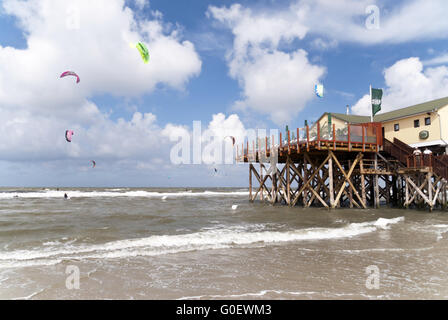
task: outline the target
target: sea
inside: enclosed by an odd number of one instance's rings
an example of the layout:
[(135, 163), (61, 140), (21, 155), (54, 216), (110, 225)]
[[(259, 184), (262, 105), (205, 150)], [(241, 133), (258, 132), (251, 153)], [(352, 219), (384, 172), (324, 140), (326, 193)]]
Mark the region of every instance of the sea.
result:
[(287, 299), (448, 299), (448, 212), (384, 208), (378, 209), (334, 209), (292, 207), (249, 201), (247, 188), (0, 188), (0, 299), (178, 299), (182, 300), (203, 299)]

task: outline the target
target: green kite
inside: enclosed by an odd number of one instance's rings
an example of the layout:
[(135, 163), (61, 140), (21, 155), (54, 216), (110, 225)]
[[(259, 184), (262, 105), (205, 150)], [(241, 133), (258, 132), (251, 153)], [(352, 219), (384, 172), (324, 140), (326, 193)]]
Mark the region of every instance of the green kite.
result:
[(136, 46), (136, 47), (140, 53), (141, 56), (145, 64), (149, 62), (149, 53), (147, 48), (145, 44), (141, 42), (138, 42)]

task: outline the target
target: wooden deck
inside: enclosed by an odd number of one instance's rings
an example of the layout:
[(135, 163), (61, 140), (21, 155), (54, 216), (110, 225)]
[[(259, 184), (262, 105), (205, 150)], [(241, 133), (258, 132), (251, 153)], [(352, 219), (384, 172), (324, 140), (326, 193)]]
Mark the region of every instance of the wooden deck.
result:
[[(321, 154), (324, 155), (328, 151), (332, 151), (336, 153), (347, 152), (354, 153), (352, 152), (375, 153), (381, 151), (383, 142), (381, 127), (381, 123), (371, 123), (352, 125), (348, 124), (346, 127), (346, 135), (337, 135), (335, 124), (333, 124), (333, 129), (326, 138), (321, 135), (319, 123), (310, 129), (308, 125), (300, 131), (300, 127), (296, 131), (299, 138), (291, 139), (291, 131), (288, 131), (286, 139), (282, 139), (282, 132), (279, 136), (278, 143), (273, 143), (274, 137), (268, 142), (268, 137), (251, 142), (247, 141), (245, 147), (242, 143), (240, 150), (237, 146), (237, 162), (268, 162), (273, 152), (278, 156), (278, 163), (285, 163), (288, 155), (293, 160), (304, 157), (301, 155), (305, 152), (317, 157)], [(316, 133), (314, 137), (311, 137), (310, 130)]]

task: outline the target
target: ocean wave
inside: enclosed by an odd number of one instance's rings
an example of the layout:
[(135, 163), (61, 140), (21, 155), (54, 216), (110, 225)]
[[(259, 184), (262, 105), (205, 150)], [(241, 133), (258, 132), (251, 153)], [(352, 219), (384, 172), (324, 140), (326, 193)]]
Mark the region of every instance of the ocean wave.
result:
[(213, 191), (193, 192), (192, 190), (176, 192), (155, 192), (140, 190), (120, 192), (118, 191), (90, 191), (68, 190), (59, 191), (49, 190), (48, 191), (36, 192), (26, 192), (22, 193), (14, 192), (8, 192), (0, 193), (0, 199), (27, 198), (63, 198), (66, 192), (71, 198), (113, 197), (136, 197), (159, 198), (165, 197), (168, 199), (182, 197), (214, 197), (218, 196), (223, 197), (227, 196), (231, 197), (240, 196), (246, 196), (250, 193), (239, 191)]
[(258, 226), (251, 228), (250, 224), (245, 231), (240, 227), (234, 228), (224, 227), (220, 229), (214, 229), (185, 234), (171, 235), (156, 235), (143, 238), (120, 240), (94, 245), (73, 245), (69, 244), (43, 247), (33, 250), (18, 250), (7, 252), (0, 252), (0, 268), (18, 267), (31, 264), (48, 263), (67, 260), (123, 258), (142, 256), (151, 256), (201, 250), (220, 249), (236, 247), (241, 247), (260, 244), (266, 245), (293, 241), (314, 240), (322, 240), (344, 238), (348, 238), (386, 228), (393, 224), (403, 221), (404, 217), (390, 219), (381, 218), (375, 221), (360, 223), (353, 223), (337, 228), (310, 228), (285, 231), (260, 231)]
[(302, 295), (313, 295), (319, 292), (310, 291), (306, 292), (300, 291), (295, 291), (273, 290), (261, 290), (258, 292), (253, 292), (237, 294), (219, 295), (208, 295), (192, 296), (182, 297), (176, 300), (192, 300), (209, 299), (211, 298), (216, 299), (237, 298), (256, 297), (260, 297), (264, 296), (268, 294), (287, 295), (291, 295), (295, 296)]

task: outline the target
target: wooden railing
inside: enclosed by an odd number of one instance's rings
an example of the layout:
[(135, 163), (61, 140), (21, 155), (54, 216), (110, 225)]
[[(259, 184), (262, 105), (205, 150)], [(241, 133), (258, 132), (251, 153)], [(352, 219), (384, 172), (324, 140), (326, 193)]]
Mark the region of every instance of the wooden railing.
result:
[(392, 160), (388, 159), (387, 161), (380, 159), (376, 160), (372, 159), (363, 159), (363, 170), (367, 172), (368, 171), (373, 171), (377, 172), (381, 171), (390, 172), (395, 172), (402, 166), (404, 166), (397, 160)]
[(413, 154), (408, 156), (407, 163), (408, 168), (417, 168), (428, 167), (432, 168), (433, 172), (440, 176), (441, 176), (447, 179), (448, 177), (448, 167), (446, 162), (442, 160), (437, 156), (431, 154), (427, 154), (415, 155)]
[(402, 141), (396, 138), (395, 137), (393, 141), (395, 145), (400, 147), (401, 148), (405, 150), (410, 154), (413, 153), (414, 150), (415, 149), (410, 146)]
[(437, 156), (438, 159), (445, 163), (446, 163), (447, 167), (448, 165), (448, 155), (445, 154)]
[(414, 149), (408, 145), (404, 143), (398, 139), (394, 138), (394, 142), (388, 141), (390, 140), (384, 139), (384, 141), (383, 150), (401, 162), (402, 164), (407, 165), (408, 163), (408, 157), (410, 154), (411, 156)]
[(446, 179), (448, 179), (448, 166), (446, 162), (437, 157), (433, 157), (433, 170), (437, 175), (441, 176)]
[(408, 168), (415, 168), (432, 167), (433, 165), (433, 158), (432, 154), (411, 154), (407, 156), (407, 160), (406, 163)]
[[(278, 149), (281, 156), (286, 151), (289, 155), (292, 149), (299, 153), (303, 150), (309, 151), (311, 146), (319, 150), (325, 145), (328, 150), (329, 145), (333, 150), (343, 147), (349, 151), (354, 147), (363, 151), (369, 150), (370, 151), (374, 150), (378, 151), (379, 147), (383, 145), (383, 140), (381, 127), (381, 123), (348, 124), (344, 128), (336, 130), (335, 123), (330, 129), (326, 128), (324, 135), (320, 127), (320, 123), (317, 123), (310, 128), (308, 125), (303, 128), (297, 128), (297, 138), (291, 139), (290, 131), (288, 131), (284, 140), (280, 132), (278, 144), (273, 143), (274, 139), (274, 135), (269, 144), (266, 136), (264, 144), (259, 140), (256, 147), (253, 141), (251, 146), (248, 141), (241, 145), (241, 155), (239, 152), (239, 147), (237, 147), (237, 158), (240, 159), (244, 158), (244, 161), (256, 161), (258, 155), (260, 151), (266, 155), (270, 154), (270, 150), (273, 146)], [(260, 148), (260, 146), (265, 146), (265, 148)]]

